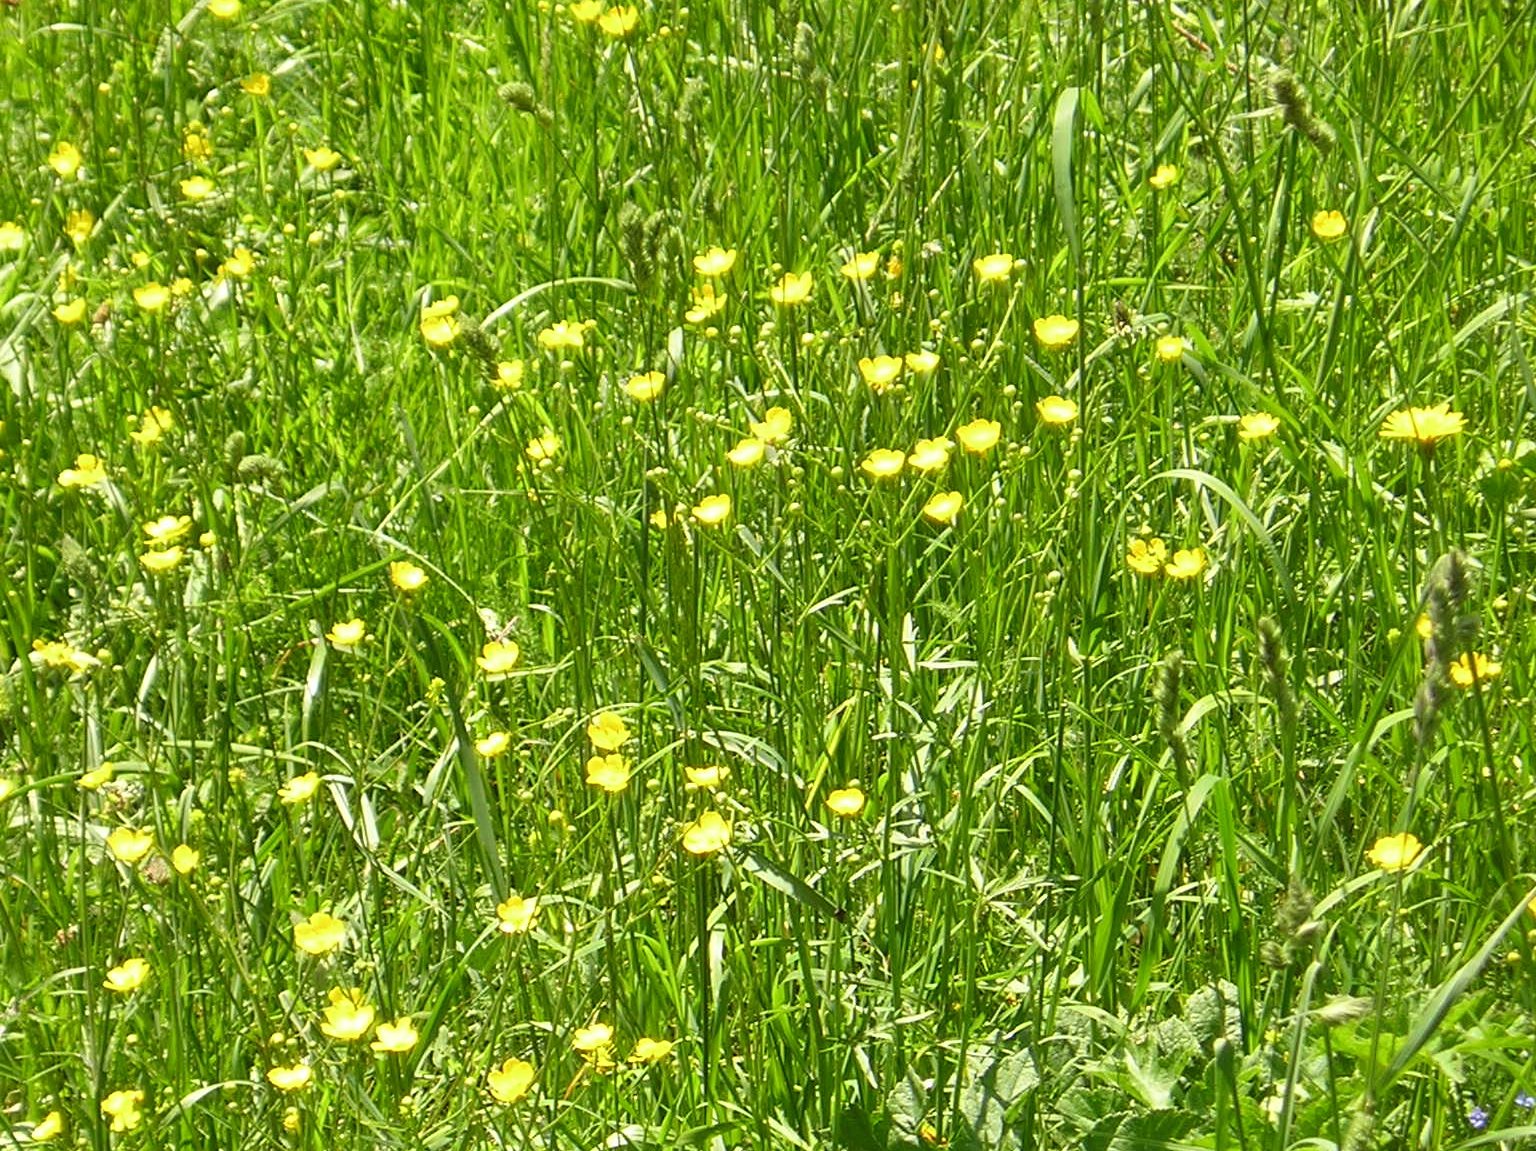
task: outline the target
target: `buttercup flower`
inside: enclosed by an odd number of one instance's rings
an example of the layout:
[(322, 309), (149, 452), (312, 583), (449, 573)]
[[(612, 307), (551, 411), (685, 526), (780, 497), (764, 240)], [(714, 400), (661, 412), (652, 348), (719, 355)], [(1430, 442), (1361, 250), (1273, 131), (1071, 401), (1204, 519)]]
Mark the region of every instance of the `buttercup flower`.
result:
[(392, 561), (389, 565), (389, 574), (391, 582), (399, 592), (408, 594), (420, 591), (428, 581), (427, 572), (409, 561)]
[(183, 561), (186, 555), (185, 548), (179, 544), (164, 549), (147, 551), (140, 555), (139, 562), (146, 571), (152, 574), (166, 574), (176, 569)]
[(1175, 335), (1165, 335), (1157, 338), (1155, 345), (1155, 355), (1159, 361), (1166, 364), (1179, 363), (1190, 348), (1189, 341), (1182, 337)]
[(921, 350), (908, 353), (904, 356), (904, 363), (907, 370), (917, 375), (927, 375), (936, 370), (940, 363), (940, 358), (938, 354), (927, 350)]
[(1063, 427), (1075, 421), (1079, 412), (1078, 406), (1074, 401), (1058, 395), (1050, 395), (1036, 402), (1035, 409), (1037, 418), (1041, 424), (1053, 427)]
[(281, 803), (291, 806), (305, 803), (315, 795), (321, 782), (318, 772), (310, 771), (287, 780), (279, 789), (278, 794)]
[(342, 160), (342, 155), (327, 146), (323, 145), (315, 149), (306, 148), (302, 150), (306, 163), (317, 172), (326, 173), (331, 171), (338, 167)]
[(67, 141), (59, 141), (50, 152), (47, 162), (60, 179), (69, 180), (77, 177), (83, 164), (82, 154), (75, 145)]
[(703, 526), (718, 526), (728, 519), (732, 510), (732, 500), (729, 494), (714, 494), (703, 498), (692, 510), (693, 518)]
[(1191, 549), (1181, 549), (1176, 551), (1164, 567), (1164, 574), (1169, 578), (1175, 580), (1185, 580), (1192, 579), (1199, 575), (1207, 566), (1207, 558), (1203, 548), (1196, 547)]
[(1160, 164), (1148, 178), (1149, 185), (1155, 190), (1166, 190), (1177, 182), (1179, 175), (1179, 171), (1177, 167), (1171, 164)]
[(487, 1076), (488, 1089), (497, 1102), (510, 1105), (516, 1102), (527, 1094), (536, 1075), (532, 1063), (516, 1058), (509, 1058), (500, 1067), (492, 1069)]
[(730, 844), (732, 836), (732, 825), (714, 810), (709, 810), (683, 829), (682, 846), (691, 854), (703, 856), (717, 853)]
[(941, 470), (947, 466), (953, 443), (944, 436), (918, 440), (906, 462), (915, 470), (925, 474)]
[(629, 1058), (630, 1063), (645, 1064), (658, 1062), (668, 1057), (676, 1045), (671, 1041), (641, 1037), (636, 1042)]
[(1163, 540), (1156, 537), (1148, 539), (1138, 538), (1132, 540), (1128, 546), (1126, 561), (1131, 570), (1142, 576), (1154, 577), (1162, 573), (1168, 554)]
[(860, 469), (869, 479), (883, 479), (899, 475), (906, 463), (906, 456), (902, 451), (891, 449), (875, 449), (868, 454), (860, 464)]
[(366, 639), (366, 623), (361, 619), (355, 617), (349, 620), (336, 623), (325, 635), (327, 642), (338, 651), (349, 652), (353, 651)]
[(112, 1091), (101, 1101), (100, 1108), (103, 1116), (111, 1119), (111, 1131), (117, 1133), (132, 1130), (139, 1126), (143, 1118), (140, 1107), (144, 1099), (144, 1091), (135, 1089)]
[(419, 330), (424, 341), (431, 347), (442, 348), (451, 345), (462, 333), (462, 325), (457, 315), (459, 304), (457, 296), (451, 295), (422, 306), (419, 323)]
[(828, 793), (825, 799), (826, 806), (834, 814), (842, 818), (849, 819), (855, 818), (862, 813), (866, 804), (866, 796), (856, 784), (846, 788), (836, 789)]
[(579, 23), (595, 24), (604, 11), (602, 0), (575, 0), (567, 9), (572, 18)]
[(740, 440), (727, 454), (727, 460), (734, 466), (741, 468), (751, 468), (757, 466), (764, 458), (766, 451), (766, 446), (762, 441), (751, 437)]
[(520, 389), (524, 383), (525, 367), (523, 360), (498, 361), (494, 384), (500, 391), (515, 391)]
[(548, 351), (571, 350), (581, 350), (584, 346), (584, 335), (590, 324), (582, 321), (558, 321), (539, 332), (535, 340), (541, 349)]
[(613, 38), (627, 37), (636, 27), (639, 13), (637, 7), (632, 5), (610, 7), (597, 19), (598, 26), (603, 33)]
[(957, 428), (955, 435), (962, 448), (969, 453), (976, 455), (984, 455), (990, 452), (999, 442), (1001, 435), (1001, 424), (997, 421), (983, 418), (979, 418)]
[(784, 441), (791, 434), (794, 422), (792, 413), (786, 408), (775, 406), (768, 409), (762, 421), (749, 421), (749, 429), (753, 437), (768, 445), (776, 445)]
[(295, 924), (293, 930), (295, 944), (298, 949), (310, 955), (324, 955), (338, 948), (346, 938), (347, 924), (322, 910)]
[(520, 934), (528, 932), (537, 921), (538, 897), (522, 898), (514, 893), (496, 907), (498, 929), (505, 934)]
[(140, 957), (125, 959), (123, 963), (108, 970), (103, 985), (106, 989), (122, 994), (127, 994), (139, 988), (150, 975), (150, 967), (147, 961)]
[(115, 859), (129, 865), (135, 864), (145, 857), (153, 846), (154, 841), (152, 831), (127, 827), (120, 827), (113, 830), (106, 838), (106, 846)]
[(63, 1133), (65, 1128), (63, 1114), (56, 1109), (48, 1113), (35, 1124), (26, 1138), (35, 1143), (45, 1143), (53, 1140)]
[(96, 768), (82, 774), (77, 781), (77, 786), (80, 790), (91, 791), (98, 790), (107, 783), (111, 782), (115, 774), (115, 765), (109, 761), (104, 761)]
[(269, 1083), (278, 1090), (285, 1093), (300, 1091), (308, 1087), (312, 1080), (312, 1069), (305, 1062), (287, 1066), (276, 1066), (269, 1069), (266, 1074)]
[(1449, 665), (1448, 670), (1449, 677), (1456, 686), (1464, 689), (1472, 687), (1474, 683), (1487, 683), (1498, 677), (1502, 671), (1502, 665), (1492, 658), (1479, 653), (1468, 653), (1463, 655)]
[(607, 755), (595, 755), (589, 758), (586, 764), (586, 782), (590, 785), (610, 794), (620, 794), (626, 789), (631, 777), (631, 769), (628, 761), (622, 754), (612, 753)]
[(803, 273), (786, 273), (781, 280), (770, 288), (770, 298), (774, 304), (784, 307), (791, 307), (802, 303), (809, 298), (813, 290), (814, 282), (812, 273), (808, 271)]
[(708, 323), (725, 308), (727, 301), (726, 297), (716, 291), (715, 285), (711, 282), (706, 282), (691, 290), (691, 306), (684, 312), (684, 318), (687, 323), (697, 326)]
[(373, 1024), (375, 1009), (366, 1002), (363, 992), (358, 988), (345, 989), (334, 988), (328, 992), (329, 1005), (323, 1010), (324, 1018), (319, 1029), (327, 1036), (342, 1042), (352, 1042), (362, 1038)]
[(1422, 845), (1413, 833), (1404, 833), (1379, 838), (1366, 854), (1367, 861), (1382, 871), (1395, 872), (1404, 870), (1411, 866), (1422, 851)]
[(865, 281), (873, 277), (879, 269), (880, 261), (880, 256), (878, 252), (856, 253), (851, 259), (840, 267), (840, 273), (845, 277), (854, 281)]
[(155, 280), (133, 288), (132, 295), (137, 307), (152, 314), (163, 311), (170, 299), (170, 289)]
[(1432, 449), (1440, 440), (1460, 434), (1464, 430), (1465, 420), (1462, 413), (1450, 410), (1449, 401), (1430, 407), (1409, 407), (1392, 412), (1385, 419), (1379, 433), (1382, 438), (1413, 441), (1422, 449)]
[(199, 852), (186, 844), (178, 844), (171, 853), (171, 863), (173, 868), (179, 875), (184, 876), (190, 875), (199, 865), (201, 856)]
[(1267, 438), (1275, 433), (1280, 425), (1280, 420), (1269, 412), (1256, 412), (1243, 415), (1238, 422), (1238, 438), (1245, 441), (1255, 441)]
[(686, 766), (684, 770), (686, 780), (685, 789), (690, 790), (714, 790), (719, 788), (730, 775), (730, 768), (724, 765), (709, 765), (707, 766)]
[(206, 177), (198, 175), (180, 181), (179, 186), (182, 197), (191, 202), (198, 202), (211, 196), (216, 189), (214, 182)]
[(1320, 210), (1314, 214), (1311, 220), (1311, 230), (1316, 238), (1325, 243), (1336, 241), (1346, 234), (1348, 227), (1347, 222), (1342, 213), (1336, 210)]
[(607, 711), (597, 714), (589, 723), (586, 729), (587, 738), (596, 749), (606, 752), (618, 751), (631, 739), (631, 732), (621, 715), (615, 712)]
[(206, 162), (213, 157), (213, 147), (205, 126), (201, 121), (195, 120), (187, 124), (183, 134), (182, 151), (184, 159), (196, 163)]
[(55, 321), (64, 326), (73, 326), (82, 322), (86, 316), (87, 302), (82, 296), (56, 305), (51, 311)]
[(494, 640), (483, 644), (481, 653), (476, 659), (477, 665), (490, 681), (494, 681), (506, 678), (516, 667), (520, 658), (520, 646), (511, 640)]
[(408, 1018), (401, 1018), (392, 1022), (380, 1023), (376, 1030), (376, 1039), (369, 1045), (373, 1051), (381, 1053), (405, 1053), (413, 1049), (419, 1040), (419, 1035)]
[(987, 255), (973, 260), (973, 270), (978, 280), (983, 283), (1004, 283), (1011, 277), (1014, 261), (1012, 254), (1004, 252)]
[(129, 438), (140, 446), (150, 446), (162, 439), (165, 433), (175, 426), (174, 418), (169, 410), (156, 406), (149, 409), (141, 415), (138, 428), (129, 432)]
[(0, 253), (14, 253), (22, 251), (26, 245), (27, 235), (24, 229), (13, 221), (0, 222)]
[(254, 253), (249, 249), (242, 247), (238, 247), (219, 265), (218, 272), (220, 276), (238, 280), (248, 277), (255, 268), (256, 258)]
[(882, 394), (894, 384), (903, 370), (904, 362), (899, 356), (879, 355), (874, 357), (863, 357), (858, 362), (858, 367), (863, 380), (876, 395)]
[(478, 740), (474, 744), (476, 752), (483, 758), (488, 759), (496, 758), (504, 754), (509, 750), (511, 742), (511, 734), (503, 730), (493, 732)]
[(931, 523), (940, 526), (947, 526), (954, 523), (964, 505), (964, 496), (958, 491), (939, 492), (927, 500), (922, 509), (922, 516)]
[(265, 98), (270, 95), (271, 87), (271, 78), (266, 72), (258, 72), (249, 75), (241, 80), (241, 88), (246, 94), (258, 99)]
[(89, 209), (78, 209), (68, 212), (65, 218), (64, 233), (77, 248), (84, 245), (92, 233), (95, 223), (95, 218)]
[(143, 524), (143, 530), (148, 542), (165, 545), (179, 541), (189, 533), (192, 521), (189, 516), (175, 516), (167, 515)]
[(724, 249), (718, 246), (712, 246), (705, 251), (693, 257), (693, 266), (697, 274), (705, 277), (716, 278), (725, 276), (734, 268), (737, 258), (737, 251), (733, 249)]
[(622, 390), (633, 400), (643, 403), (651, 402), (660, 396), (665, 388), (666, 376), (662, 371), (652, 371), (631, 377), (622, 384)]
[(531, 461), (538, 462), (553, 460), (559, 452), (562, 445), (560, 439), (551, 431), (547, 430), (529, 441), (524, 452)]
[(1059, 351), (1071, 345), (1077, 337), (1079, 329), (1078, 321), (1058, 314), (1036, 319), (1033, 324), (1034, 333), (1038, 342), (1048, 351)]
[(59, 485), (65, 488), (92, 487), (102, 483), (107, 479), (105, 461), (93, 454), (85, 453), (76, 456), (73, 468), (67, 468), (60, 472), (57, 478)]
[(571, 1041), (573, 1049), (584, 1054), (611, 1047), (613, 1040), (613, 1030), (610, 1026), (600, 1021), (595, 1021), (590, 1025), (578, 1028), (573, 1033)]

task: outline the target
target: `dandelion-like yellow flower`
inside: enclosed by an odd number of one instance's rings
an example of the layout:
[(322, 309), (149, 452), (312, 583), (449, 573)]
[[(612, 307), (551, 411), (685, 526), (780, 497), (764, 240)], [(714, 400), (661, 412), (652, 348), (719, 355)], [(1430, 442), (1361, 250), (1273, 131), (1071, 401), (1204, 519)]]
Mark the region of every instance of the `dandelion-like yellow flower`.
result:
[(691, 306), (684, 312), (684, 318), (687, 323), (696, 326), (707, 324), (725, 308), (727, 301), (726, 296), (718, 292), (712, 282), (706, 282), (691, 290)]
[(536, 341), (540, 348), (546, 351), (581, 350), (584, 346), (585, 333), (591, 325), (587, 322), (579, 321), (570, 322), (561, 320), (543, 329), (537, 334)]
[(732, 838), (732, 825), (714, 810), (709, 810), (683, 829), (682, 844), (685, 850), (694, 855), (705, 856), (717, 853), (729, 845)]
[(718, 246), (712, 246), (704, 252), (694, 256), (692, 263), (697, 274), (711, 278), (720, 278), (730, 273), (737, 261), (737, 251), (733, 249), (725, 249)]
[(153, 314), (163, 311), (171, 298), (170, 289), (156, 280), (133, 288), (132, 296), (137, 306), (144, 311)]
[(143, 523), (143, 530), (148, 542), (165, 545), (177, 542), (185, 537), (190, 531), (192, 521), (190, 517), (185, 515), (179, 516), (168, 515)]
[(840, 273), (849, 280), (860, 282), (869, 280), (878, 272), (880, 264), (880, 254), (876, 252), (862, 252), (856, 254), (847, 262), (840, 267)]
[(1470, 688), (1476, 683), (1487, 683), (1497, 678), (1503, 672), (1501, 663), (1481, 653), (1466, 653), (1451, 663), (1447, 669), (1449, 677), (1456, 686), (1463, 689)]
[(658, 398), (665, 389), (666, 377), (662, 371), (650, 371), (629, 378), (621, 386), (626, 395), (637, 402), (648, 403)]
[(733, 466), (745, 469), (754, 467), (761, 463), (766, 453), (766, 445), (759, 439), (750, 437), (740, 440), (727, 454), (727, 459)]
[(63, 326), (73, 326), (79, 324), (85, 319), (87, 308), (87, 302), (82, 296), (59, 304), (52, 309), (52, 314), (55, 320)]
[(684, 770), (686, 780), (685, 789), (690, 790), (716, 790), (723, 785), (730, 774), (729, 766), (722, 765), (708, 765), (706, 766), (686, 766)]
[(999, 443), (1001, 435), (1001, 424), (997, 421), (984, 418), (979, 418), (957, 428), (955, 434), (962, 448), (967, 452), (978, 456), (987, 454)]
[(271, 78), (266, 72), (258, 72), (249, 75), (241, 80), (241, 88), (246, 94), (258, 99), (262, 99), (270, 96), (271, 86)]
[(1320, 210), (1314, 214), (1311, 220), (1311, 229), (1314, 236), (1321, 242), (1330, 243), (1342, 238), (1348, 230), (1348, 224), (1343, 214), (1336, 210)]
[(918, 440), (908, 457), (907, 462), (914, 470), (926, 474), (944, 469), (948, 463), (953, 444), (947, 437), (940, 436), (935, 438)]
[(113, 780), (115, 773), (115, 764), (109, 761), (104, 761), (96, 768), (82, 774), (77, 781), (77, 787), (82, 790), (89, 791), (95, 791)]
[(167, 574), (179, 567), (186, 557), (185, 547), (178, 544), (164, 549), (146, 551), (139, 556), (140, 565), (149, 573), (157, 575)]
[(1033, 323), (1034, 333), (1039, 344), (1048, 351), (1059, 351), (1068, 347), (1076, 340), (1079, 330), (1078, 321), (1059, 314), (1054, 314), (1049, 316), (1038, 318)]
[(317, 172), (327, 173), (332, 171), (339, 166), (343, 158), (341, 154), (327, 146), (323, 145), (315, 149), (306, 148), (302, 150), (306, 163)]
[(175, 425), (174, 417), (170, 411), (162, 407), (154, 406), (141, 415), (138, 428), (129, 432), (129, 438), (140, 446), (150, 446), (160, 441)]
[(514, 893), (496, 907), (498, 930), (505, 934), (522, 934), (528, 932), (537, 921), (538, 905), (538, 897), (522, 898)]
[(924, 519), (937, 526), (949, 526), (955, 522), (964, 505), (964, 497), (959, 491), (948, 491), (935, 494), (926, 501), (921, 512)]
[(543, 433), (529, 441), (525, 448), (525, 453), (529, 459), (537, 463), (552, 460), (558, 455), (562, 445), (557, 435), (551, 431), (546, 429)]
[(370, 1045), (372, 1051), (380, 1053), (406, 1053), (413, 1049), (419, 1041), (419, 1034), (408, 1018), (401, 1018), (392, 1022), (380, 1023), (376, 1030), (376, 1038)]
[(60, 141), (54, 146), (47, 159), (48, 164), (60, 179), (69, 180), (77, 177), (83, 164), (83, 157), (79, 149), (73, 144), (67, 141)]
[(1051, 427), (1065, 427), (1075, 421), (1079, 413), (1079, 408), (1075, 401), (1058, 395), (1050, 395), (1036, 402), (1035, 409), (1037, 418), (1041, 424)]
[(1432, 449), (1440, 440), (1458, 435), (1465, 429), (1465, 419), (1461, 412), (1450, 410), (1449, 401), (1430, 407), (1411, 407), (1392, 412), (1385, 419), (1379, 433), (1382, 438), (1413, 441), (1422, 449)]
[(629, 1058), (630, 1063), (641, 1064), (656, 1063), (668, 1057), (676, 1046), (672, 1041), (642, 1037), (636, 1041)]
[(594, 747), (605, 752), (617, 751), (625, 745), (631, 737), (631, 732), (621, 715), (615, 712), (606, 711), (596, 714), (585, 729), (587, 737)]
[(103, 1116), (111, 1119), (111, 1132), (118, 1133), (133, 1130), (141, 1124), (143, 1117), (140, 1107), (144, 1100), (144, 1092), (138, 1089), (114, 1090), (101, 1101), (100, 1108)]
[(1143, 576), (1154, 577), (1161, 574), (1168, 557), (1166, 545), (1161, 538), (1153, 537), (1149, 539), (1138, 538), (1132, 540), (1128, 546), (1126, 562), (1133, 572)]
[(814, 285), (813, 274), (808, 271), (803, 273), (787, 273), (774, 285), (770, 288), (770, 297), (773, 303), (782, 307), (790, 307), (798, 305), (806, 301), (812, 293)]
[(610, 794), (619, 794), (627, 789), (632, 774), (629, 762), (622, 754), (613, 753), (605, 755), (595, 755), (589, 758), (586, 764), (586, 782), (590, 785)]
[(691, 509), (694, 520), (704, 526), (717, 526), (722, 524), (730, 517), (732, 510), (732, 497), (723, 493), (707, 496)]
[(317, 793), (321, 780), (317, 772), (312, 771), (289, 778), (279, 789), (278, 796), (282, 804), (294, 806), (308, 802)]
[(941, 362), (938, 354), (927, 350), (921, 350), (905, 354), (904, 363), (907, 370), (916, 375), (928, 375), (935, 371)]
[(14, 221), (6, 221), (0, 224), (0, 253), (12, 254), (22, 251), (26, 245), (27, 235), (24, 229)]
[(288, 1066), (274, 1066), (267, 1071), (266, 1078), (273, 1087), (284, 1093), (291, 1093), (306, 1089), (312, 1081), (313, 1074), (309, 1064), (298, 1063)]
[(1014, 259), (1011, 253), (999, 252), (973, 259), (973, 271), (978, 280), (984, 284), (998, 284), (1007, 282), (1013, 273)]
[(64, 1132), (65, 1126), (62, 1114), (57, 1109), (49, 1112), (33, 1126), (30, 1133), (25, 1137), (33, 1143), (44, 1143), (52, 1141)]
[(876, 395), (882, 394), (895, 384), (903, 370), (904, 362), (901, 357), (886, 355), (880, 355), (873, 357), (863, 357), (858, 362), (858, 367), (863, 380)]
[(1173, 164), (1159, 164), (1148, 179), (1148, 184), (1155, 190), (1161, 191), (1173, 186), (1179, 179), (1179, 169)]
[(1165, 335), (1157, 338), (1154, 348), (1157, 360), (1162, 363), (1169, 364), (1182, 362), (1185, 355), (1190, 349), (1190, 344), (1188, 340), (1176, 335)]
[(490, 681), (494, 681), (505, 678), (517, 667), (520, 657), (520, 646), (511, 640), (494, 640), (483, 644), (481, 653), (476, 659), (477, 665)]
[(497, 1102), (508, 1105), (515, 1103), (527, 1094), (535, 1078), (535, 1069), (531, 1063), (517, 1058), (509, 1058), (500, 1067), (492, 1069), (487, 1076), (488, 1089)]
[(519, 359), (498, 362), (493, 383), (501, 391), (517, 391), (523, 386), (525, 373), (525, 366), (523, 361)]
[(153, 846), (154, 840), (152, 831), (127, 827), (120, 827), (113, 830), (106, 838), (107, 849), (116, 860), (133, 866), (147, 855)]
[(330, 645), (338, 651), (349, 652), (353, 651), (362, 644), (366, 637), (366, 622), (355, 617), (349, 620), (338, 622), (325, 634), (325, 638)]
[(1372, 865), (1385, 872), (1395, 872), (1404, 870), (1411, 866), (1421, 853), (1423, 846), (1414, 834), (1408, 832), (1378, 838), (1365, 857)]
[(182, 197), (190, 202), (198, 202), (206, 199), (214, 193), (216, 186), (212, 180), (200, 175), (180, 180), (179, 186)]
[(328, 992), (329, 1005), (323, 1010), (324, 1017), (320, 1029), (327, 1036), (342, 1042), (353, 1042), (363, 1037), (373, 1025), (376, 1010), (367, 1003), (361, 988), (344, 989), (334, 988)]
[(862, 813), (866, 805), (866, 795), (855, 783), (846, 788), (836, 789), (828, 793), (825, 799), (826, 806), (833, 814), (846, 819), (854, 819)]
[(632, 33), (637, 25), (639, 13), (637, 7), (632, 5), (610, 7), (600, 15), (597, 21), (599, 29), (606, 35), (614, 39), (626, 37)]
[(107, 989), (120, 994), (126, 994), (138, 989), (146, 980), (150, 973), (150, 964), (141, 957), (132, 957), (107, 971), (103, 986)]
[(66, 214), (64, 226), (64, 233), (76, 247), (83, 246), (90, 237), (95, 225), (95, 217), (89, 209), (76, 209)]
[(171, 853), (171, 863), (173, 868), (179, 875), (184, 876), (190, 875), (200, 865), (201, 853), (186, 844), (178, 844)]
[(416, 593), (425, 587), (428, 581), (427, 573), (417, 565), (408, 561), (392, 561), (388, 566), (390, 581), (397, 590), (406, 594)]
[(789, 437), (793, 429), (794, 421), (792, 413), (784, 407), (774, 406), (767, 410), (762, 421), (749, 421), (749, 430), (752, 436), (766, 444), (773, 445), (779, 444)]
[(1251, 442), (1265, 439), (1273, 435), (1280, 426), (1280, 420), (1269, 412), (1246, 413), (1239, 419), (1237, 435), (1240, 440)]
[(1164, 566), (1164, 575), (1173, 580), (1187, 580), (1195, 578), (1203, 572), (1207, 566), (1207, 557), (1203, 548), (1178, 549)]
[(293, 930), (295, 946), (307, 954), (318, 956), (327, 954), (339, 948), (345, 939), (347, 928), (346, 923), (324, 911), (320, 911), (295, 924)]
[(573, 1049), (580, 1053), (586, 1054), (611, 1047), (613, 1042), (613, 1031), (611, 1026), (598, 1020), (589, 1025), (578, 1028), (573, 1032), (571, 1041)]
[(196, 163), (206, 162), (213, 157), (213, 147), (205, 126), (201, 121), (191, 121), (186, 127), (183, 134), (182, 151), (184, 159)]
[(876, 480), (890, 478), (899, 475), (906, 465), (906, 456), (902, 451), (891, 449), (874, 449), (861, 462), (860, 469), (869, 479)]
[(604, 11), (602, 0), (575, 0), (567, 9), (573, 20), (579, 23), (590, 24), (595, 24)]
[(511, 745), (511, 734), (501, 729), (488, 734), (474, 743), (475, 750), (483, 759), (494, 759), (506, 753)]

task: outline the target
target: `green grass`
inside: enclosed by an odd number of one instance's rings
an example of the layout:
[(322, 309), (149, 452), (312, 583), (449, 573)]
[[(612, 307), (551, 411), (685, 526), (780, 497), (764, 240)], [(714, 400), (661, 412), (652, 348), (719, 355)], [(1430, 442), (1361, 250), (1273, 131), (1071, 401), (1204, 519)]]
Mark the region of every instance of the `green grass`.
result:
[[(619, 37), (555, 4), (248, 3), (228, 20), (202, 6), (25, 0), (0, 15), (0, 428), (0, 1147), (58, 1111), (62, 1146), (331, 1148), (639, 1145), (802, 1149), (1519, 1146), (1536, 1137), (1532, 885), (1533, 474), (1533, 4), (990, 4), (956, 1), (645, 4)], [(379, 1023), (408, 1018), (418, 1041), (394, 1054), (321, 1032), (330, 990), (358, 987)], [(997, 446), (872, 481), (862, 461), (996, 419)], [(622, 715), (629, 783), (615, 795), (587, 783), (593, 718)], [(1449, 402), (1466, 427), (1426, 449), (1379, 434), (1391, 412)], [(1194, 578), (1137, 574), (1127, 553), (1152, 536), (1208, 559)], [(734, 249), (717, 317), (693, 323), (699, 252)], [(882, 392), (864, 382), (860, 359), (927, 350), (939, 363)], [(320, 957), (296, 948), (294, 925), (321, 910), (346, 921), (345, 943)], [(190, 517), (169, 571), (146, 570), (146, 522)], [(726, 457), (777, 406), (793, 423), (753, 468)], [(732, 825), (723, 851), (691, 853), (683, 832), (709, 810)], [(1402, 831), (1424, 845), (1408, 871), (1380, 870), (1367, 853)], [(530, 931), (502, 932), (495, 907), (511, 893), (539, 899)], [(1497, 660), (1498, 676), (1463, 690), (1445, 672), (1471, 651)], [(151, 829), (155, 848), (127, 863), (106, 842), (119, 827)], [(1080, 325), (1064, 349), (1042, 347), (1032, 323), (1058, 313)], [(534, 1081), (513, 1103), (490, 1072), (526, 1059)], [(540, 345), (555, 322), (589, 321), (580, 350)], [(435, 347), (423, 309), (452, 295), (460, 306)], [(810, 298), (777, 307), (769, 287), (808, 270)], [(499, 639), (521, 651), (505, 678), (476, 662)], [(146, 958), (142, 987), (108, 990), (107, 970)], [(106, 461), (99, 483), (60, 482), (84, 452)], [(654, 369), (666, 388), (641, 403), (622, 384)], [(868, 803), (845, 819), (825, 799), (852, 784)], [(952, 524), (922, 515), (947, 490), (964, 498)], [(654, 1064), (629, 1060), (640, 1037), (676, 1043)], [(158, 443), (132, 439), (152, 408), (170, 413)], [(84, 156), (68, 179), (48, 163), (61, 140)], [(572, 1042), (598, 1020), (613, 1043), (583, 1055)], [(283, 1092), (267, 1072), (303, 1063), (309, 1083)], [(985, 283), (975, 260), (1011, 254), (1007, 279)], [(1077, 405), (1062, 427), (1038, 417), (1049, 395)], [(391, 586), (394, 562), (426, 573), (417, 593)], [(112, 1134), (103, 1101), (141, 1090)], [(880, 257), (867, 281), (838, 271), (858, 252)], [(733, 502), (718, 526), (692, 512), (719, 493)], [(133, 298), (150, 281), (173, 287), (159, 312)], [(1311, 222), (1334, 209), (1348, 227), (1326, 243)], [(368, 633), (355, 647), (326, 637), (355, 617)], [(1275, 417), (1272, 435), (1238, 436), (1251, 413)], [(717, 790), (689, 781), (704, 766), (730, 769)]]

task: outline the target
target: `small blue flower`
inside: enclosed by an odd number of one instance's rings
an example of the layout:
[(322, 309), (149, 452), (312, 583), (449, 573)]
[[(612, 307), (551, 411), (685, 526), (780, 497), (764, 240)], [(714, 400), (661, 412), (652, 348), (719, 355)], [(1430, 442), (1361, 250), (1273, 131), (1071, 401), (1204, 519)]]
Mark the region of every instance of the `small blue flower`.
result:
[(1472, 1128), (1480, 1131), (1486, 1128), (1489, 1117), (1487, 1112), (1481, 1106), (1474, 1106), (1467, 1116), (1467, 1121)]
[(1514, 1098), (1515, 1105), (1523, 1109), (1531, 1109), (1536, 1106), (1536, 1099), (1524, 1090), (1520, 1090)]

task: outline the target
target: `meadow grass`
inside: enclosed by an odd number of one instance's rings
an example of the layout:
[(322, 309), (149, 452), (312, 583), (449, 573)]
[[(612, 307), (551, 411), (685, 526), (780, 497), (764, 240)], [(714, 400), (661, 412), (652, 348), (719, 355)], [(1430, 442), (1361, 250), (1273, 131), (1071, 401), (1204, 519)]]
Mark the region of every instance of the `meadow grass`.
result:
[(1532, 285), (1534, 5), (793, 0), (638, 4), (23, 0), (0, 8), (0, 550), (0, 1147), (627, 1147), (931, 1149), (1513, 1147), (1536, 1137), (1532, 727)]

